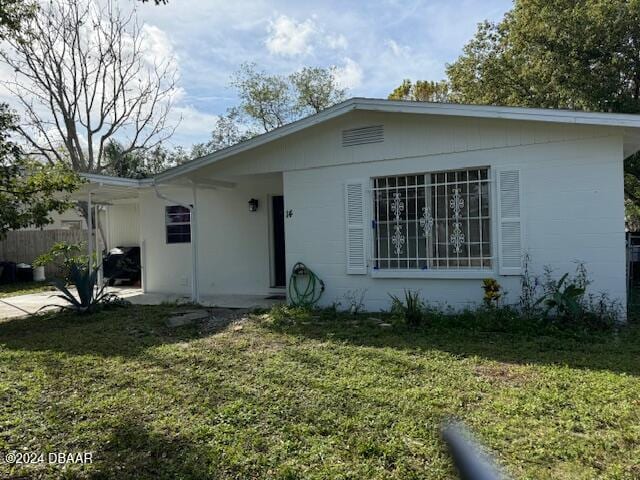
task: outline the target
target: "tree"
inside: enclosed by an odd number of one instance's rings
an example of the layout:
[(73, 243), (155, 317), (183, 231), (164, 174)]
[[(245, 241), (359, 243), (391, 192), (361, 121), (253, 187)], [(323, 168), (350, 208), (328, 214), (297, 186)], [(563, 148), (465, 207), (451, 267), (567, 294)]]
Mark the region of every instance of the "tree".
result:
[(265, 132), (278, 128), (291, 121), (294, 113), (292, 102), (291, 87), (286, 78), (278, 75), (270, 75), (257, 69), (256, 65), (244, 63), (234, 75), (231, 85), (236, 88), (240, 101), (239, 111), (253, 121), (259, 124), (260, 128)]
[(87, 0), (60, 0), (43, 4), (32, 18), (26, 21), (24, 31), (7, 41), (9, 48), (0, 52), (0, 58), (15, 70), (16, 79), (3, 82), (16, 96), (24, 110), (25, 124), (19, 127), (19, 132), (34, 151), (52, 163), (68, 161), (75, 171), (99, 173), (106, 168), (105, 150), (112, 140), (118, 139), (124, 155), (153, 148), (173, 133), (167, 118), (175, 85), (176, 72), (171, 59), (151, 60), (144, 32), (137, 23), (133, 9), (127, 15), (119, 9), (116, 1), (94, 2)]
[(202, 156), (251, 138), (261, 133), (265, 133), (308, 115), (316, 113), (344, 100), (346, 96), (346, 89), (340, 88), (335, 77), (335, 68), (306, 67), (287, 76), (267, 74), (252, 63), (244, 63), (233, 76), (231, 84), (237, 91), (240, 102), (238, 106), (229, 109), (226, 114), (218, 119), (208, 142), (195, 145), (192, 152), (193, 157)]
[(344, 101), (346, 97), (346, 89), (340, 88), (336, 80), (336, 71), (335, 67), (326, 68), (312, 67), (305, 67), (300, 70), (290, 75), (289, 80), (295, 92), (295, 102), (293, 109), (298, 115), (305, 116), (312, 114), (318, 113), (334, 104)]
[(140, 151), (126, 152), (123, 145), (112, 139), (105, 148), (106, 167), (103, 173), (113, 176), (140, 179), (150, 177), (178, 164), (176, 158), (182, 155), (181, 150), (176, 150), (172, 151), (166, 148), (162, 145), (158, 145), (151, 149)]
[(35, 9), (33, 5), (27, 3), (23, 0), (2, 0), (2, 4), (0, 6), (0, 39), (6, 40), (7, 36), (14, 35), (21, 29), (25, 20), (31, 17)]
[[(79, 178), (63, 164), (52, 167), (24, 157), (20, 148), (11, 138), (17, 131), (17, 117), (11, 112), (6, 104), (0, 104), (0, 238), (4, 237), (7, 231), (33, 226), (40, 227), (51, 222), (50, 212), (55, 211), (61, 213), (70, 206), (66, 193), (76, 190)], [(17, 35), (23, 25), (33, 12), (32, 7), (20, 0), (6, 0), (0, 9), (0, 40), (6, 40)]]
[(16, 116), (9, 112), (6, 105), (0, 105), (0, 238), (4, 237), (7, 231), (33, 226), (38, 227), (51, 223), (50, 213), (54, 211), (61, 213), (71, 206), (68, 194), (76, 189), (80, 181), (77, 175), (63, 163), (52, 166), (23, 156), (20, 147), (10, 139), (17, 129)]
[(454, 96), (461, 102), (563, 108), (634, 113), (640, 111), (640, 2), (636, 0), (557, 0), (553, 2), (542, 0), (518, 0), (500, 23), (482, 22), (475, 36), (464, 48), (463, 53), (457, 61), (446, 68)]
[[(576, 109), (595, 111), (631, 113), (640, 113), (640, 0), (516, 0), (514, 7), (499, 23), (481, 23), (475, 36), (464, 48), (463, 53), (447, 70), (454, 101), (468, 103)], [(640, 225), (640, 158), (637, 154), (625, 160), (625, 189), (628, 221)]]
[(445, 81), (425, 81), (419, 80), (414, 84), (411, 80), (405, 79), (387, 98), (393, 100), (411, 101), (434, 102), (446, 103), (450, 101), (449, 94), (449, 84)]

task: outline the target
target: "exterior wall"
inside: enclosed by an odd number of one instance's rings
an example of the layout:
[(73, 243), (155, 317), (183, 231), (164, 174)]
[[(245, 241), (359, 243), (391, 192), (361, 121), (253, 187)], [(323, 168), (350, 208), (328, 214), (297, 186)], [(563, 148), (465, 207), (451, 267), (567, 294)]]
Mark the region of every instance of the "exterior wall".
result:
[(140, 239), (140, 231), (139, 224), (140, 220), (138, 203), (124, 203), (111, 205), (107, 207), (106, 219), (107, 241), (109, 248), (120, 246), (135, 246), (139, 245)]
[[(270, 195), (282, 195), (282, 175), (269, 175), (238, 177), (234, 188), (198, 189), (196, 207), (198, 238), (198, 251), (199, 287), (201, 295), (220, 294), (268, 294), (270, 290)], [(144, 191), (140, 198), (140, 226), (143, 254), (145, 291), (190, 294), (191, 290), (192, 260), (191, 243), (167, 244), (165, 237), (165, 206), (172, 204), (157, 198), (154, 191)], [(194, 203), (191, 189), (161, 188), (161, 192), (168, 197), (190, 204)], [(257, 212), (248, 212), (248, 202), (252, 197), (258, 199), (259, 207)]]
[[(350, 163), (358, 154), (346, 151), (341, 165), (284, 172), (285, 208), (293, 210), (293, 216), (286, 221), (287, 271), (298, 261), (306, 263), (327, 284), (322, 304), (345, 300), (348, 290), (366, 290), (365, 301), (367, 309), (375, 310), (389, 307), (389, 293), (401, 295), (404, 288), (421, 290), (423, 297), (431, 302), (447, 304), (459, 308), (482, 300), (481, 277), (495, 277), (509, 293), (506, 301), (516, 303), (519, 295), (519, 276), (498, 276), (496, 262), (493, 271), (476, 278), (373, 278), (369, 275), (346, 275), (344, 180), (371, 178), (375, 176), (406, 174), (489, 165), (494, 172), (497, 167), (512, 167), (521, 169), (523, 248), (530, 254), (532, 271), (538, 275), (547, 264), (558, 274), (575, 271), (577, 261), (584, 262), (594, 283), (589, 287), (592, 292), (605, 291), (626, 305), (625, 271), (622, 137), (594, 135), (594, 130), (574, 130), (567, 138), (553, 137), (554, 126), (547, 126), (548, 134), (543, 130), (531, 136), (533, 143), (494, 147), (495, 138), (486, 139), (487, 148), (428, 155), (409, 155), (396, 159), (381, 159), (364, 163)], [(493, 253), (497, 252), (495, 225), (496, 194), (492, 185), (494, 222)], [(499, 138), (504, 140), (516, 135), (506, 126)], [(462, 138), (455, 141), (469, 146), (469, 140)], [(469, 132), (461, 129), (446, 138)], [(417, 143), (427, 145), (425, 138), (418, 138)], [(548, 140), (535, 143), (535, 136)], [(511, 122), (519, 132), (521, 127), (517, 122)], [(329, 162), (341, 163), (334, 155)], [(398, 151), (415, 148), (412, 144)], [(359, 146), (343, 150), (358, 150)], [(483, 136), (479, 126), (477, 134)]]
[[(623, 177), (623, 140), (617, 128), (515, 121), (361, 112), (355, 112), (200, 169), (197, 176), (238, 182), (234, 189), (198, 190), (200, 293), (267, 293), (270, 278), (268, 194), (281, 194), (284, 185), (285, 210), (293, 210), (293, 217), (285, 219), (287, 273), (298, 260), (304, 262), (326, 282), (322, 304), (343, 300), (349, 290), (364, 289), (366, 308), (373, 310), (389, 307), (388, 293), (401, 294), (404, 288), (421, 289), (423, 298), (460, 307), (482, 301), (481, 278), (491, 276), (498, 279), (508, 293), (507, 301), (516, 303), (519, 293), (519, 276), (499, 276), (495, 260), (493, 271), (471, 278), (388, 278), (346, 274), (344, 184), (346, 180), (484, 166), (490, 166), (492, 173), (502, 166), (521, 169), (523, 249), (531, 255), (531, 270), (538, 275), (547, 264), (559, 274), (575, 271), (575, 260), (585, 262), (593, 281), (591, 292), (606, 291), (626, 304), (625, 271)], [(140, 220), (147, 291), (190, 293), (191, 244), (166, 245), (164, 227), (164, 203), (151, 191), (141, 193)], [(341, 144), (342, 129), (384, 124), (385, 142), (345, 148)], [(168, 195), (192, 204), (191, 190), (162, 190)], [(494, 223), (493, 252), (497, 256), (495, 184), (492, 201)], [(257, 197), (262, 207), (254, 214), (247, 212), (247, 200)]]
[[(312, 127), (282, 139), (220, 161), (200, 170), (199, 174), (222, 178), (227, 176), (299, 170), (356, 163), (374, 162), (392, 159), (415, 158), (451, 153), (478, 152), (489, 150), (531, 145), (543, 145), (557, 142), (620, 135), (620, 130), (613, 128), (568, 124), (551, 124), (538, 122), (454, 117), (439, 117), (410, 114), (397, 114), (356, 111), (338, 118), (330, 122)], [(342, 130), (372, 125), (384, 125), (384, 142), (346, 148), (342, 147)]]

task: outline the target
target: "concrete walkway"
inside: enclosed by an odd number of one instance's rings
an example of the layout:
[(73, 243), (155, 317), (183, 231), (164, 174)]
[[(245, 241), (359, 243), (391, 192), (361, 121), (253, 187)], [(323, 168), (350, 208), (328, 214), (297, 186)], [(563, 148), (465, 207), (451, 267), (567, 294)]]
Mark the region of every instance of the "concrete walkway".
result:
[[(48, 291), (10, 297), (0, 298), (0, 320), (22, 317), (38, 312), (43, 312), (53, 310), (68, 304), (64, 300), (56, 297), (57, 291)], [(268, 308), (285, 301), (280, 299), (268, 299), (264, 296), (246, 295), (213, 295), (211, 296), (203, 296), (200, 303), (206, 307), (239, 308), (249, 309), (258, 308)], [(190, 296), (154, 293), (143, 294), (140, 288), (126, 287), (110, 287), (106, 290), (116, 294), (121, 298), (128, 299), (132, 304), (145, 305), (157, 305), (168, 302), (190, 302)], [(75, 289), (69, 289), (75, 294)]]

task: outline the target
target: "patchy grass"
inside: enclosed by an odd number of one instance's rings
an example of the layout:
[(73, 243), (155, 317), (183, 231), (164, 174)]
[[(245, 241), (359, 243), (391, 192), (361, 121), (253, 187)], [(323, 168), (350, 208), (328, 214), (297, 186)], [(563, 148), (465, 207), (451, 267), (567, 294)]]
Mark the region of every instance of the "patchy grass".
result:
[(51, 478), (243, 479), (248, 478), (375, 479), (450, 478), (455, 475), (438, 434), (442, 419), (453, 416), (462, 419), (493, 452), (504, 467), (517, 478), (640, 478), (640, 342), (635, 330), (589, 336), (514, 334), (441, 326), (418, 331), (395, 325), (384, 329), (368, 318), (339, 317), (336, 321), (300, 312), (294, 322), (280, 315), (276, 321), (265, 315), (215, 334), (202, 334), (195, 326), (168, 330), (163, 321), (175, 307), (159, 306), (107, 311), (89, 317), (57, 315), (9, 321), (0, 325), (0, 451), (55, 452), (94, 452), (92, 465), (46, 465), (13, 466), (0, 462), (0, 477)]
[(4, 298), (9, 297), (43, 292), (55, 290), (55, 288), (46, 282), (20, 282), (16, 283), (4, 284), (0, 285), (0, 298)]

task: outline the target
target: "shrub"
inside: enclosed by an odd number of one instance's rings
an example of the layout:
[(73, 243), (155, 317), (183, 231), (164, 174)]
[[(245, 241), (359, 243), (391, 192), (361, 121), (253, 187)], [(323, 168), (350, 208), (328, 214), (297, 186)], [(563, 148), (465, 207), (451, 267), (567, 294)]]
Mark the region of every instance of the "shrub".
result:
[(609, 298), (606, 293), (595, 294), (587, 294), (587, 287), (591, 284), (586, 267), (583, 263), (578, 263), (574, 277), (566, 273), (557, 280), (553, 278), (551, 267), (544, 267), (544, 280), (542, 284), (543, 294), (534, 304), (534, 308), (539, 305), (544, 306), (543, 317), (553, 321), (560, 321), (566, 325), (580, 328), (601, 330), (610, 328), (618, 322), (622, 309), (619, 303)]
[(501, 292), (502, 288), (499, 283), (495, 279), (491, 278), (484, 278), (482, 287), (484, 291), (483, 301), (487, 307), (494, 307), (498, 305), (499, 301), (502, 296)]
[(425, 306), (420, 297), (419, 291), (404, 290), (404, 302), (396, 296), (389, 294), (392, 300), (391, 313), (402, 317), (407, 325), (414, 327), (420, 326), (425, 318)]
[(69, 278), (72, 265), (74, 265), (81, 269), (88, 264), (89, 259), (86, 253), (86, 245), (84, 242), (76, 243), (70, 243), (62, 241), (54, 244), (49, 251), (38, 256), (33, 262), (33, 266), (45, 266), (51, 264), (56, 265), (64, 278), (70, 282)]
[(522, 274), (520, 278), (520, 286), (519, 309), (524, 316), (528, 318), (532, 318), (539, 312), (536, 304), (538, 293), (539, 282), (538, 278), (532, 275), (530, 269), (530, 257), (528, 253), (524, 254), (523, 259)]
[(303, 307), (283, 304), (279, 304), (272, 307), (271, 311), (269, 313), (272, 323), (277, 326), (282, 326), (295, 323), (304, 320), (310, 320), (312, 315), (312, 309), (307, 307)]
[(569, 274), (565, 273), (557, 282), (551, 281), (545, 289), (545, 295), (535, 303), (544, 305), (546, 309), (543, 315), (548, 316), (550, 312), (554, 312), (556, 316), (564, 319), (575, 320), (579, 318), (583, 312), (581, 301), (586, 289), (577, 282), (567, 281)]
[(77, 297), (68, 289), (64, 280), (60, 279), (56, 279), (52, 280), (53, 285), (62, 293), (56, 296), (67, 301), (69, 305), (63, 308), (71, 309), (77, 313), (92, 313), (104, 306), (108, 305), (117, 306), (127, 305), (130, 303), (121, 299), (116, 295), (105, 291), (106, 285), (98, 286), (97, 281), (98, 269), (89, 270), (88, 265), (81, 267), (72, 262), (69, 267), (69, 281), (76, 287), (77, 293)]
[[(349, 290), (345, 293), (343, 297), (345, 301), (345, 305), (348, 312), (355, 316), (365, 310), (364, 309), (364, 300), (367, 290), (365, 289), (361, 290), (358, 289), (354, 290)], [(342, 303), (338, 302), (336, 308)]]

